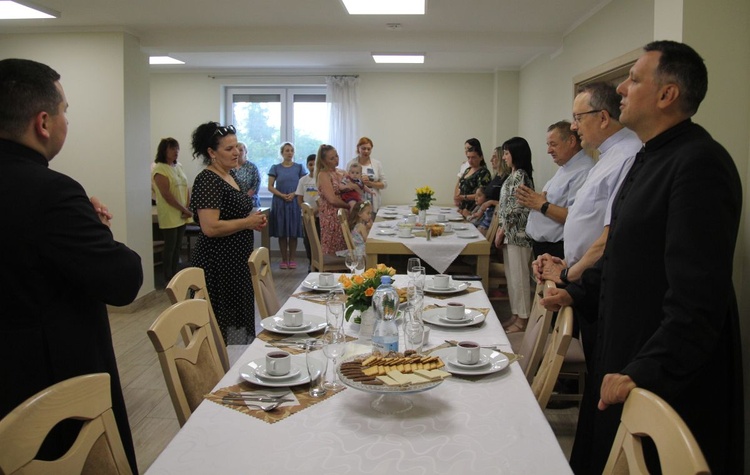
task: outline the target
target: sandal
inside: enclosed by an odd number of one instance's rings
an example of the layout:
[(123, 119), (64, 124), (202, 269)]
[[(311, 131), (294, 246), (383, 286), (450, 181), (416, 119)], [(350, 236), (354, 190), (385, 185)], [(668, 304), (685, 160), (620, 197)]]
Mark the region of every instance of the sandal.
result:
[(510, 324), (504, 328), (507, 334), (517, 333), (524, 332), (526, 328), (527, 320), (516, 316)]
[(281, 269), (287, 269), (288, 267), (287, 263), (285, 262), (280, 262), (279, 267)]
[(297, 263), (295, 261), (291, 261), (287, 263), (289, 264), (288, 265), (289, 269), (296, 269), (297, 267)]

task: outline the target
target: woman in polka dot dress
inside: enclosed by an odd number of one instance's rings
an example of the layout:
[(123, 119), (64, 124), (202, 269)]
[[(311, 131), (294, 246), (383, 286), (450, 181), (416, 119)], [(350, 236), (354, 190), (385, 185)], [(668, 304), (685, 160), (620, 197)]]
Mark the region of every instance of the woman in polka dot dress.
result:
[(234, 177), (239, 155), (235, 128), (231, 126), (223, 127), (213, 121), (199, 126), (192, 134), (193, 156), (202, 159), (207, 168), (197, 175), (193, 186), (190, 207), (201, 229), (192, 258), (192, 265), (204, 269), (208, 292), (225, 344), (249, 344), (255, 338), (254, 293), (247, 261), (253, 249), (254, 241), (253, 230), (260, 230), (267, 225), (265, 216), (260, 213), (251, 213), (253, 206), (252, 199), (241, 191)]

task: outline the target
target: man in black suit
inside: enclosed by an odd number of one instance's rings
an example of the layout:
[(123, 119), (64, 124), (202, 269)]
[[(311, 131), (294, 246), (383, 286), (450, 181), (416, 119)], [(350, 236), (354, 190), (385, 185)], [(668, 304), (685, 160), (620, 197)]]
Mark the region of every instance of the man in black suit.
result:
[[(730, 155), (701, 127), (691, 121), (707, 91), (707, 72), (703, 60), (690, 46), (670, 41), (657, 41), (647, 45), (625, 81), (616, 89), (622, 97), (620, 122), (635, 132), (644, 144), (612, 204), (612, 217), (604, 254), (594, 267), (584, 272), (581, 284), (570, 284), (565, 290), (553, 288), (542, 302), (546, 307), (555, 309), (562, 305), (582, 305), (599, 311), (584, 313), (598, 319), (591, 392), (584, 396), (571, 463), (576, 473), (601, 473), (618, 427), (623, 403), (632, 389), (639, 386), (660, 395), (676, 410), (694, 434), (713, 473), (743, 473), (743, 389), (738, 309), (732, 282), (733, 256), (741, 212), (742, 194), (740, 178)], [(655, 462), (655, 453), (649, 451), (650, 466)]]
[[(0, 248), (4, 253), (0, 274), (0, 287), (3, 291), (3, 301), (0, 307), (0, 418), (33, 394), (60, 381), (84, 374), (103, 372), (110, 373), (113, 408), (121, 437), (133, 471), (137, 474), (137, 466), (113, 348), (106, 305), (125, 305), (135, 300), (143, 278), (140, 257), (124, 245), (115, 241), (109, 228), (110, 213), (96, 198), (89, 199), (81, 185), (67, 176), (49, 169), (48, 163), (61, 151), (67, 135), (67, 102), (57, 73), (46, 65), (29, 60), (5, 59), (0, 62), (0, 193), (5, 229), (0, 235)], [(66, 421), (54, 429), (40, 450), (40, 459), (55, 459), (66, 451), (81, 425), (76, 421)]]

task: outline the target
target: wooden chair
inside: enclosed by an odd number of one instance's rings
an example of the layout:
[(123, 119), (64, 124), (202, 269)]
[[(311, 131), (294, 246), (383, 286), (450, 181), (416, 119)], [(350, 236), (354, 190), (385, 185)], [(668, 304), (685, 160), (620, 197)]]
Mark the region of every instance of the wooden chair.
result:
[(276, 294), (271, 268), (269, 250), (263, 246), (253, 251), (248, 260), (253, 285), (255, 294), (255, 300), (262, 318), (266, 318), (276, 314), (281, 307)]
[[(157, 352), (167, 386), (180, 426), (184, 425), (188, 418), (202, 401), (204, 395), (210, 392), (224, 374), (209, 319), (208, 303), (201, 299), (191, 299), (174, 304), (163, 312), (155, 321), (147, 332)], [(182, 329), (186, 325), (191, 327), (192, 331), (189, 343), (183, 348), (176, 345)]]
[[(13, 410), (0, 421), (0, 474), (47, 474), (51, 473), (112, 474), (132, 474), (122, 443), (111, 407), (110, 375), (105, 372), (74, 377), (56, 384), (34, 395)], [(36, 455), (46, 436), (54, 426), (66, 419), (76, 419), (85, 421), (77, 439), (65, 455), (54, 461), (35, 460)]]
[(632, 474), (649, 474), (646, 466), (640, 437), (649, 436), (657, 447), (661, 468), (663, 475), (709, 475), (710, 470), (700, 448), (688, 427), (671, 406), (658, 396), (642, 388), (635, 388), (630, 393), (624, 404), (619, 427), (603, 474), (627, 473)]
[(311, 267), (313, 271), (323, 272), (342, 271), (348, 271), (344, 258), (333, 256), (323, 254), (322, 248), (315, 223), (314, 212), (308, 203), (302, 203), (303, 223), (310, 243), (311, 251)]
[[(203, 299), (208, 303), (208, 310), (212, 332), (222, 365), (225, 372), (230, 368), (230, 363), (225, 342), (224, 341), (214, 313), (211, 304), (206, 285), (205, 276), (203, 269), (195, 267), (190, 267), (182, 270), (175, 274), (166, 287), (166, 292), (172, 304), (174, 304), (191, 298), (191, 293), (194, 294), (192, 298)], [(183, 340), (187, 346), (190, 339), (189, 328), (183, 329)]]
[(558, 313), (556, 324), (551, 334), (551, 338), (543, 357), (539, 369), (534, 377), (531, 387), (542, 409), (546, 407), (559, 374), (566, 353), (570, 344), (572, 338), (573, 326), (573, 312), (571, 307), (563, 307)]
[(347, 211), (341, 207), (337, 212), (337, 214), (341, 227), (345, 242), (349, 251), (356, 251), (351, 231), (349, 227)]
[(531, 384), (538, 368), (548, 340), (549, 332), (549, 328), (551, 323), (553, 312), (545, 309), (540, 303), (541, 298), (540, 294), (545, 287), (547, 288), (556, 287), (553, 281), (546, 281), (542, 284), (538, 284), (535, 290), (533, 304), (525, 332), (514, 333), (507, 335), (511, 344), (513, 351), (523, 356), (518, 362), (523, 371), (529, 383)]

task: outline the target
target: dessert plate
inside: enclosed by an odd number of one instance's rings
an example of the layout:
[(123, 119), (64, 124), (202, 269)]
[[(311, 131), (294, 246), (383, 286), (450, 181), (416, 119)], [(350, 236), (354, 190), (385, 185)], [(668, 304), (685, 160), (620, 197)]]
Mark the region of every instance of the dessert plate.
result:
[(474, 365), (470, 368), (458, 367), (450, 361), (455, 362), (456, 354), (455, 346), (450, 348), (445, 348), (433, 351), (430, 355), (439, 357), (448, 363), (443, 369), (454, 374), (461, 375), (474, 376), (490, 374), (501, 371), (509, 366), (509, 358), (500, 352), (490, 349), (481, 349), (481, 355), (488, 357), (489, 363), (480, 367)]
[(309, 290), (324, 291), (328, 291), (333, 290), (338, 288), (342, 288), (342, 284), (338, 282), (332, 286), (326, 285), (319, 285), (317, 278), (312, 278), (302, 281), (302, 287)]
[(321, 330), (325, 328), (327, 324), (325, 316), (312, 315), (305, 313), (303, 316), (303, 326), (299, 327), (289, 327), (283, 326), (283, 311), (282, 314), (265, 318), (259, 323), (263, 329), (272, 332), (282, 334), (295, 334), (303, 332), (313, 332)]
[(445, 318), (446, 308), (434, 308), (423, 312), (423, 318), (424, 322), (447, 328), (454, 327), (463, 327), (475, 325), (481, 323), (485, 320), (485, 315), (481, 312), (471, 309), (465, 309), (465, 312), (468, 318), (457, 323), (447, 323), (452, 321)]
[(302, 370), (300, 366), (293, 365), (288, 373), (284, 375), (272, 375), (267, 371), (265, 363), (263, 363), (258, 365), (256, 369), (256, 376), (264, 379), (273, 380), (281, 380), (300, 377), (299, 376)]
[(438, 288), (434, 287), (431, 280), (425, 283), (425, 291), (429, 293), (440, 294), (451, 294), (461, 292), (465, 290), (469, 287), (469, 284), (465, 282), (457, 283), (454, 282), (446, 288)]

